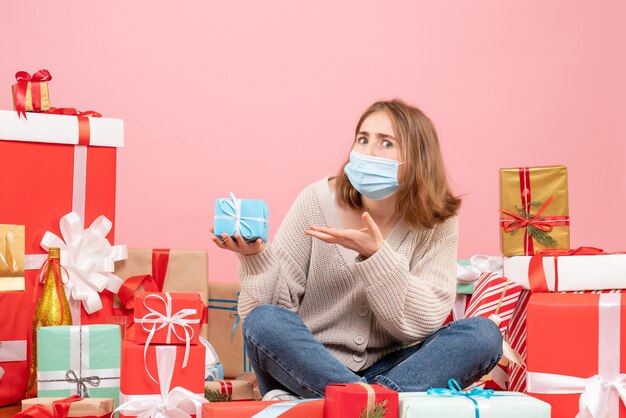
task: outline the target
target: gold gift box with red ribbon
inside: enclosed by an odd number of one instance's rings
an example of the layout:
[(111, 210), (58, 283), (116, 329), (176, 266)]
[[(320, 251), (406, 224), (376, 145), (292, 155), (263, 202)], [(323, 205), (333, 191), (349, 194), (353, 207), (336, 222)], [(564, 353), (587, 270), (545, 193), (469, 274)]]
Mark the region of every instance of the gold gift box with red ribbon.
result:
[(50, 102), (48, 83), (52, 78), (48, 70), (43, 69), (38, 71), (31, 76), (28, 72), (20, 71), (16, 73), (16, 83), (12, 85), (12, 90), (14, 109), (21, 115), (25, 116), (24, 112), (42, 112), (47, 110), (51, 107)]
[(538, 251), (548, 248), (569, 249), (570, 242), (567, 169), (564, 165), (554, 166), (505, 168), (500, 169), (500, 222), (502, 254), (506, 256), (533, 255)]

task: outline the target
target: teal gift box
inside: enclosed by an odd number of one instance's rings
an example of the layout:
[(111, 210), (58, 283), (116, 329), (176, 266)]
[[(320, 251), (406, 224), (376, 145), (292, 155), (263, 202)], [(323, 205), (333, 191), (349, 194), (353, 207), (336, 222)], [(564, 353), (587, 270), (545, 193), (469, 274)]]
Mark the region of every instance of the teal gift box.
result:
[(467, 391), (463, 396), (459, 390), (456, 395), (450, 394), (435, 395), (424, 392), (404, 392), (399, 394), (399, 404), (400, 418), (505, 418), (551, 418), (551, 405), (535, 398), (516, 392), (495, 391), (490, 397), (480, 396), (471, 396)]
[(246, 242), (253, 242), (260, 238), (267, 243), (268, 235), (269, 210), (267, 205), (263, 200), (255, 199), (238, 199), (231, 193), (231, 198), (216, 198), (214, 224), (214, 234), (220, 238), (225, 233), (234, 239), (236, 234), (240, 234)]
[(38, 397), (49, 397), (64, 398), (77, 393), (82, 397), (105, 398), (114, 398), (116, 408), (119, 402), (120, 381), (121, 334), (119, 325), (91, 325), (87, 326), (63, 326), (41, 327), (37, 329), (37, 375)]

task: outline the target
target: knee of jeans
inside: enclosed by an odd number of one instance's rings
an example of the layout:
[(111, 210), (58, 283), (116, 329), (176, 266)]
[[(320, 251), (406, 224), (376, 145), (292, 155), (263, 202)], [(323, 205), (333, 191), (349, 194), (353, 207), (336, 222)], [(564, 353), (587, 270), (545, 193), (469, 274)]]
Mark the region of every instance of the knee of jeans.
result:
[(502, 354), (502, 335), (498, 326), (490, 319), (482, 317), (476, 317), (472, 318), (469, 318), (466, 325), (471, 327), (475, 340), (472, 345), (476, 352), (484, 353), (486, 357), (495, 358), (499, 358)]
[(277, 305), (269, 304), (264, 304), (256, 307), (247, 315), (243, 322), (242, 330), (245, 337), (247, 338), (251, 336), (255, 339), (258, 339), (264, 337), (270, 337), (275, 331), (283, 316), (287, 313), (291, 313), (285, 308)]

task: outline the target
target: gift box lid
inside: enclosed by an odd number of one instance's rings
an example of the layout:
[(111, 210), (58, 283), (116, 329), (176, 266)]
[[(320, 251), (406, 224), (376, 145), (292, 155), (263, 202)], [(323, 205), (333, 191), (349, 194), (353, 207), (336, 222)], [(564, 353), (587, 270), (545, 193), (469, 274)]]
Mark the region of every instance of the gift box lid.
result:
[[(28, 113), (28, 120), (21, 119), (15, 111), (0, 110), (0, 140), (52, 143), (61, 144), (79, 144), (79, 126), (76, 116), (61, 115), (38, 113)], [(89, 117), (89, 146), (124, 147), (124, 124), (122, 119)]]

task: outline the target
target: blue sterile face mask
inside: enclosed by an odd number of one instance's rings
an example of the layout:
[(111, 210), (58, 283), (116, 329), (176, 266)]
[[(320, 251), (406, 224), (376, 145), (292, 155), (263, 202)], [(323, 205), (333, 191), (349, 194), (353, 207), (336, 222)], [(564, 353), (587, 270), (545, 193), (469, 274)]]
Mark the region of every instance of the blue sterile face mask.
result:
[(397, 177), (398, 171), (398, 167), (401, 163), (395, 160), (386, 158), (369, 156), (355, 151), (350, 152), (350, 162), (345, 166), (344, 171), (353, 187), (361, 194), (373, 200), (381, 200), (390, 196), (398, 190), (399, 186)]

